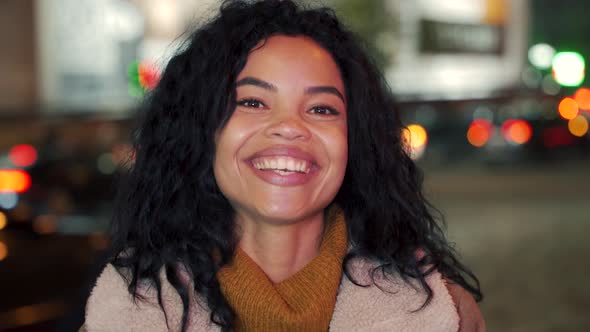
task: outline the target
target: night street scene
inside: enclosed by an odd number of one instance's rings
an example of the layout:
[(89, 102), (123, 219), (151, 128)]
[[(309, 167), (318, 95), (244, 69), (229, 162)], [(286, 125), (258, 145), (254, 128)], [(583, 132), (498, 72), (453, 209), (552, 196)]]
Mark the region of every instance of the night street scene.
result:
[[(590, 331), (590, 239), (590, 83), (585, 66), (590, 60), (590, 21), (585, 0), (326, 0), (302, 2), (311, 7), (330, 5), (347, 26), (365, 41), (364, 45), (382, 72), (398, 104), (411, 157), (424, 173), (424, 195), (440, 213), (449, 241), (478, 278), (485, 298), (479, 303), (488, 331)], [(133, 167), (135, 154), (131, 142), (140, 103), (157, 85), (169, 60), (183, 45), (187, 32), (217, 13), (221, 0), (0, 0), (0, 293), (0, 331), (78, 331), (84, 322), (85, 304), (95, 281), (109, 258), (109, 227), (119, 175)]]

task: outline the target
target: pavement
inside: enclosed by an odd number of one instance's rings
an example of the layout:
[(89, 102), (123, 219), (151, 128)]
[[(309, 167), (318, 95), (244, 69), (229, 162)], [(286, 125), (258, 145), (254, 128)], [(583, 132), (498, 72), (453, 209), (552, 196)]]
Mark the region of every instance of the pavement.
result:
[(590, 285), (587, 281), (590, 272), (590, 166), (585, 164), (553, 165), (555, 167), (450, 170), (426, 175), (426, 190), (437, 208), (441, 210), (446, 219), (449, 239), (453, 242), (465, 261), (479, 277), (485, 297), (480, 305), (490, 331), (534, 331), (538, 332), (561, 331), (590, 331)]

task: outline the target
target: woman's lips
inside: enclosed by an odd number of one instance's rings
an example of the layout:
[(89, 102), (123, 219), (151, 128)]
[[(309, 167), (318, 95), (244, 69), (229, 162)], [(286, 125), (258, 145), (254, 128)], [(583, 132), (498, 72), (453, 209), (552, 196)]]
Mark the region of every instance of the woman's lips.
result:
[[(276, 146), (262, 150), (249, 157), (245, 162), (257, 177), (268, 183), (279, 186), (292, 186), (301, 185), (310, 181), (315, 176), (319, 169), (319, 168), (312, 155), (296, 147), (284, 146)], [(259, 160), (278, 158), (287, 157), (301, 161), (308, 165), (311, 165), (308, 172), (291, 172), (280, 174), (273, 169), (259, 169), (254, 166), (253, 160), (261, 161)]]

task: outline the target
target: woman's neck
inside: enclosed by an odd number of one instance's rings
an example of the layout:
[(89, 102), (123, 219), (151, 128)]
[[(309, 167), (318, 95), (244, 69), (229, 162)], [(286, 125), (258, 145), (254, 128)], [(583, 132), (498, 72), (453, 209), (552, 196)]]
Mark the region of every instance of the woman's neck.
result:
[(238, 218), (238, 223), (241, 227), (239, 246), (265, 273), (274, 284), (287, 279), (300, 270), (318, 255), (324, 227), (324, 214), (322, 212), (307, 219), (290, 223), (271, 223), (256, 221), (250, 218)]

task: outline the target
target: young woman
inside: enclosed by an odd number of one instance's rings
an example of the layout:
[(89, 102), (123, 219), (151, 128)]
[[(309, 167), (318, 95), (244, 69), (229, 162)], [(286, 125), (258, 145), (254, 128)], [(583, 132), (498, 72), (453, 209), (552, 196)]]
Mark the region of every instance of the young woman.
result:
[(121, 185), (112, 231), (113, 256), (88, 299), (85, 328), (89, 331), (459, 331), (482, 331), (486, 329), (475, 300), (482, 297), (476, 277), (457, 260), (421, 191), (421, 175), (408, 155), (396, 106), (380, 74), (358, 42), (327, 9), (304, 10), (289, 0), (227, 1), (218, 16), (195, 32), (183, 50), (171, 59), (157, 88), (146, 102), (143, 121), (137, 133), (135, 161)]

